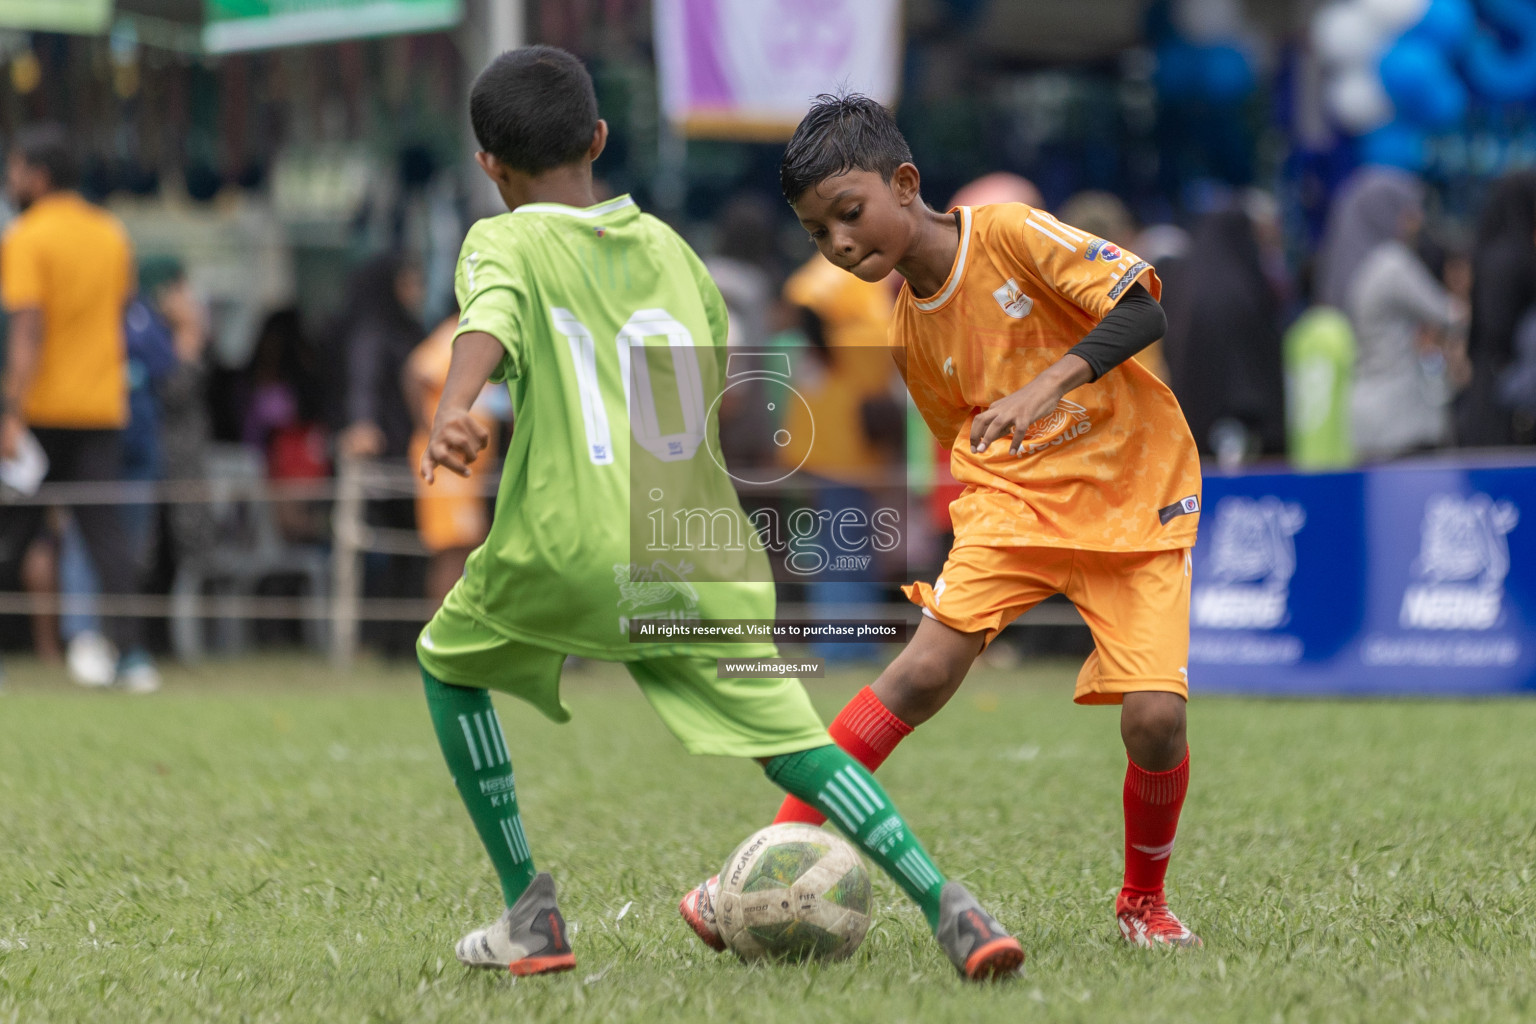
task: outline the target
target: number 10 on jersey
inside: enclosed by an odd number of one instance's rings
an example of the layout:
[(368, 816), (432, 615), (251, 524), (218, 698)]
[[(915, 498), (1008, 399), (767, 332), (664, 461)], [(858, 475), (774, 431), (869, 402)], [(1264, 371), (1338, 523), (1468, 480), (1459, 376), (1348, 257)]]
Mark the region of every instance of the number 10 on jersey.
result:
[[(641, 309), (631, 315), (614, 339), (618, 368), (623, 381), (627, 415), (634, 440), (660, 461), (671, 462), (692, 459), (705, 439), (706, 407), (697, 352), (691, 332), (663, 308)], [(610, 423), (601, 390), (597, 346), (590, 330), (568, 308), (550, 307), (554, 327), (568, 339), (578, 387), (590, 461), (596, 465), (610, 465), (614, 462)], [(671, 352), (683, 430), (663, 434), (645, 352), (647, 339), (664, 337)]]

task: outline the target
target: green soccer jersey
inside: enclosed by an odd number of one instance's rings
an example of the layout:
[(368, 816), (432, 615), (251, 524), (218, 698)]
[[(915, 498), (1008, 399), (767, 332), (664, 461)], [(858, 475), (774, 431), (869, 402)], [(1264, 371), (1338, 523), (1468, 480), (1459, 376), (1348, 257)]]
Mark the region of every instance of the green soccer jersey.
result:
[[(484, 332), (499, 340), (506, 352), (492, 379), (508, 384), (515, 420), (488, 540), (471, 555), (453, 597), (489, 626), (513, 639), (603, 659), (631, 660), (685, 653), (721, 656), (772, 654), (771, 643), (636, 642), (630, 639), (631, 624), (705, 619), (772, 620), (775, 597), (765, 555), (751, 534), (729, 477), (719, 461), (717, 398), (724, 390), (727, 316), (723, 300), (697, 256), (676, 233), (624, 196), (584, 209), (549, 203), (530, 204), (472, 226), (461, 251), (455, 283), (462, 313), (457, 333)], [(691, 533), (677, 534), (683, 508), (691, 511)]]

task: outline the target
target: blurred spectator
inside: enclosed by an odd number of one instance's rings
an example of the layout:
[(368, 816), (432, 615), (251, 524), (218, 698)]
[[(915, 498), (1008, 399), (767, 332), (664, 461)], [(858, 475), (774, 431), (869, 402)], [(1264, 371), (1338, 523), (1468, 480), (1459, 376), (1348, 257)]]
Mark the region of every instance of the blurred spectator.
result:
[(1285, 424), (1279, 317), (1275, 298), (1263, 266), (1254, 226), (1248, 214), (1236, 208), (1207, 213), (1196, 225), (1188, 255), (1174, 281), (1166, 283), (1163, 300), (1169, 323), (1165, 346), (1171, 382), (1200, 450), (1230, 464), (1260, 454), (1276, 454), (1284, 452)]
[(1008, 172), (993, 172), (976, 179), (961, 188), (950, 201), (950, 207), (991, 205), (999, 203), (1016, 202), (1038, 208), (1044, 206), (1044, 199), (1038, 188), (1030, 180)]
[(1524, 443), (1536, 443), (1536, 309), (1524, 315), (1517, 328), (1515, 338), (1515, 358), (1501, 373), (1498, 382), (1498, 396), (1501, 403), (1513, 412), (1516, 439)]
[(1238, 204), (1248, 215), (1253, 227), (1260, 254), (1260, 262), (1275, 300), (1280, 322), (1285, 323), (1294, 319), (1304, 309), (1304, 302), (1298, 291), (1288, 263), (1280, 204), (1272, 193), (1256, 188), (1246, 188), (1238, 193)]
[[(341, 460), (371, 458), (392, 460), (404, 471), (415, 419), (401, 391), (402, 374), (410, 354), (426, 334), (416, 314), (423, 303), (424, 281), (418, 264), (399, 254), (387, 254), (367, 262), (353, 275), (344, 312), (331, 339), (344, 345), (341, 355), (347, 370), (343, 382), (346, 425), (337, 437), (337, 453)], [(424, 568), (418, 558), (372, 553), (364, 561), (364, 590), (371, 596), (387, 598), (416, 598), (425, 588)], [(415, 503), (392, 497), (368, 502), (367, 523), (383, 530), (415, 531)], [(416, 629), (408, 622), (371, 623), (363, 633), (384, 654), (403, 657), (412, 655)]]
[[(141, 262), (138, 272), (138, 289), (124, 316), (127, 360), (129, 421), (122, 434), (123, 464), (122, 479), (144, 485), (164, 479), (163, 414), (158, 389), (176, 368), (177, 359), (171, 327), (156, 308), (163, 288), (183, 276), (179, 262), (165, 257), (150, 257)], [(103, 656), (97, 652), (107, 650), (93, 599), (101, 585), (73, 518), (65, 524), (58, 549), (57, 589), (68, 597), (79, 599), (86, 607), (64, 613), (60, 621), (60, 632), (69, 649), (72, 664)], [(125, 535), (137, 563), (146, 569), (153, 564), (158, 541), (159, 505), (136, 503), (119, 507)]]
[[(416, 525), (424, 547), (429, 551), (425, 597), (439, 604), (461, 575), (469, 553), (486, 539), (490, 523), (486, 477), (495, 471), (497, 460), (495, 418), (486, 407), (499, 388), (488, 384), (472, 412), (488, 430), (492, 441), (473, 466), (469, 478), (448, 472), (439, 472), (430, 486), (416, 473)], [(410, 466), (418, 466), (429, 439), (431, 424), (447, 378), (458, 321), (457, 310), (411, 352), (402, 375), (402, 389), (416, 425), (410, 447)]]
[(426, 334), (417, 314), (423, 302), (424, 281), (418, 265), (396, 253), (373, 258), (354, 274), (337, 336), (343, 345), (346, 372), (344, 384), (346, 425), (338, 437), (338, 452), (351, 457), (405, 457), (413, 428), (411, 412), (400, 399), (401, 373), (412, 350)]
[(1380, 243), (1366, 255), (1346, 291), (1346, 310), (1355, 333), (1356, 349), (1351, 415), (1356, 457), (1375, 461), (1448, 444), (1451, 438), (1450, 403), (1456, 387), (1465, 383), (1464, 333), (1467, 311), (1465, 302), (1444, 288), (1422, 261), (1414, 248), (1425, 219), (1421, 204), (1401, 209), (1396, 235)]
[(1173, 224), (1154, 224), (1143, 229), (1136, 236), (1132, 244), (1132, 251), (1153, 265), (1166, 284), (1169, 278), (1174, 275), (1174, 268), (1188, 255), (1190, 247), (1190, 235), (1185, 229)]
[(1304, 312), (1287, 330), (1282, 343), (1285, 374), (1288, 454), (1292, 465), (1301, 470), (1322, 471), (1347, 468), (1354, 464), (1353, 434), (1350, 417), (1355, 359), (1355, 338), (1346, 315), (1334, 307), (1317, 305)]
[[(774, 207), (758, 195), (743, 195), (728, 201), (717, 223), (715, 253), (704, 260), (706, 269), (721, 291), (729, 314), (728, 347), (733, 350), (758, 349), (768, 343), (773, 309), (781, 279), (776, 247), (777, 225)], [(770, 453), (772, 432), (760, 378), (750, 377), (724, 391), (719, 412), (721, 453), (728, 467), (761, 463)]]
[(1356, 171), (1341, 186), (1332, 203), (1318, 257), (1314, 301), (1343, 310), (1347, 308), (1349, 288), (1367, 257), (1381, 244), (1399, 237), (1404, 218), (1423, 209), (1423, 184), (1405, 170), (1368, 165)]
[(1092, 235), (1124, 247), (1129, 246), (1136, 234), (1136, 221), (1122, 200), (1109, 192), (1089, 190), (1077, 193), (1068, 199), (1056, 213), (1059, 220)]
[[(0, 459), (15, 456), (29, 427), (49, 459), (49, 482), (118, 480), (123, 466), (122, 430), (128, 414), (123, 317), (132, 289), (133, 263), (128, 237), (120, 221), (74, 193), (77, 171), (67, 130), (53, 125), (28, 129), (15, 136), (7, 163), (7, 190), (22, 214), (8, 226), (0, 246), (0, 295), (9, 316), (5, 381), (0, 397)], [(106, 594), (136, 595), (142, 571), (126, 538), (117, 506), (100, 504), (78, 506), (75, 517)], [(159, 689), (159, 674), (142, 648), (142, 622), (134, 616), (117, 616), (107, 626), (122, 658), (101, 657), (88, 675), (75, 671), (75, 680), (92, 686), (115, 682), (135, 693)], [(18, 559), (46, 523), (45, 507), (11, 508), (0, 521), (0, 560)]]
[[(1137, 238), (1137, 229), (1135, 219), (1124, 202), (1112, 193), (1094, 190), (1088, 190), (1072, 195), (1056, 214), (1062, 222), (1089, 234), (1128, 249)], [(1168, 378), (1166, 359), (1162, 349), (1162, 342), (1158, 341), (1137, 353), (1134, 358), (1165, 382)], [(1140, 257), (1158, 265), (1139, 250), (1131, 249)]]
[[(1456, 413), (1457, 442), (1464, 446), (1508, 445), (1517, 439), (1510, 406), (1500, 399), (1499, 380), (1515, 357), (1517, 328), (1536, 302), (1536, 171), (1519, 171), (1505, 177), (1495, 185), (1479, 218), (1473, 250), (1473, 284), (1468, 352), (1471, 364), (1471, 382), (1458, 402)], [(1534, 442), (1527, 418), (1523, 441)]]
[(780, 218), (775, 216), (775, 208), (759, 195), (749, 194), (735, 197), (725, 205), (716, 224), (714, 254), (705, 259), (706, 268), (720, 290), (730, 313), (730, 346), (761, 347), (769, 335), (769, 317), (780, 275), (776, 243)]
[[(263, 453), (269, 480), (308, 480), (330, 476), (329, 436), (321, 419), (321, 383), (312, 350), (304, 334), (299, 314), (295, 309), (281, 309), (270, 314), (263, 323), (244, 376), (240, 435), (243, 443)], [(324, 535), (325, 527), (318, 509), (310, 503), (283, 501), (274, 503), (273, 512), (283, 536), (290, 541), (312, 541)]]
[[(179, 261), (169, 261), (147, 284), (141, 271), (141, 290), (150, 294), (153, 313), (164, 322), (170, 333), (175, 360), (174, 368), (157, 382), (157, 395), (160, 402), (161, 444), (168, 477), (178, 480), (204, 480), (211, 432), (207, 401), (209, 370), (206, 352), (209, 335), (208, 318)], [(164, 521), (171, 559), (175, 564), (207, 549), (214, 541), (215, 527), (210, 508), (204, 503), (180, 502), (165, 506)]]

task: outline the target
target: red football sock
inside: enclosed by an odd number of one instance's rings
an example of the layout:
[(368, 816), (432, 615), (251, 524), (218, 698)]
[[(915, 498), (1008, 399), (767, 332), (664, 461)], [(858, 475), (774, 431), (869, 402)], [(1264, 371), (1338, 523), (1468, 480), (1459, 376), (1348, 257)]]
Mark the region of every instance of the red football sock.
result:
[[(845, 707), (828, 727), (829, 733), (838, 746), (872, 773), (880, 766), (903, 738), (912, 732), (913, 727), (902, 721), (885, 706), (867, 685)], [(819, 826), (826, 818), (814, 808), (793, 796), (786, 796), (772, 823), (805, 823)]]
[(1156, 773), (1146, 771), (1129, 759), (1123, 792), (1125, 823), (1125, 869), (1123, 891), (1128, 896), (1152, 895), (1162, 892), (1168, 864), (1174, 845), (1178, 821), (1188, 787), (1189, 755), (1186, 750), (1186, 757), (1178, 766), (1168, 771)]

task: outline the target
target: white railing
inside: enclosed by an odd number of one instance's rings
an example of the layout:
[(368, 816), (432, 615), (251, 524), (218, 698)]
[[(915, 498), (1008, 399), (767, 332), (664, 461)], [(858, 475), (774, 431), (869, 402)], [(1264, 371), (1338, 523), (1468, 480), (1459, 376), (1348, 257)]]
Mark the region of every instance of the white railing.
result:
[[(273, 576), (293, 572), (311, 577), (310, 592), (301, 597), (203, 593), (203, 586), (177, 580), (170, 594), (107, 594), (73, 595), (0, 592), (0, 615), (83, 614), (168, 619), (173, 639), (178, 655), (193, 661), (202, 655), (202, 625), (211, 619), (238, 624), (262, 619), (305, 622), (312, 642), (324, 643), (335, 666), (348, 668), (356, 656), (361, 626), (366, 622), (425, 622), (436, 610), (436, 604), (425, 599), (367, 597), (363, 593), (362, 557), (371, 553), (426, 557), (428, 553), (414, 531), (373, 527), (366, 522), (366, 504), (378, 500), (415, 500), (415, 477), (402, 462), (342, 459), (333, 478), (299, 481), (271, 481), (251, 470), (251, 452), (231, 446), (224, 450), (242, 470), (234, 476), (218, 475), (217, 458), (208, 478), (142, 482), (45, 483), (33, 496), (0, 496), (0, 517), (10, 508), (37, 506), (208, 504), (227, 511), (239, 507), (252, 511), (244, 542), (219, 552), (225, 562), (247, 559), (253, 572), (270, 564)], [(300, 545), (281, 538), (269, 510), (277, 502), (331, 503), (331, 526), (329, 559), (320, 545)], [(838, 614), (849, 620), (903, 620), (914, 626), (920, 613), (914, 606), (904, 604), (847, 605)], [(1082, 619), (1071, 605), (1044, 604), (1019, 621), (1020, 626), (1082, 626)], [(786, 620), (810, 619), (814, 612), (810, 604), (779, 603), (778, 616)], [(493, 496), (500, 478), (494, 473), (479, 478), (484, 495)], [(195, 553), (193, 557), (213, 558), (213, 551)], [(279, 557), (303, 553), (303, 559)]]

